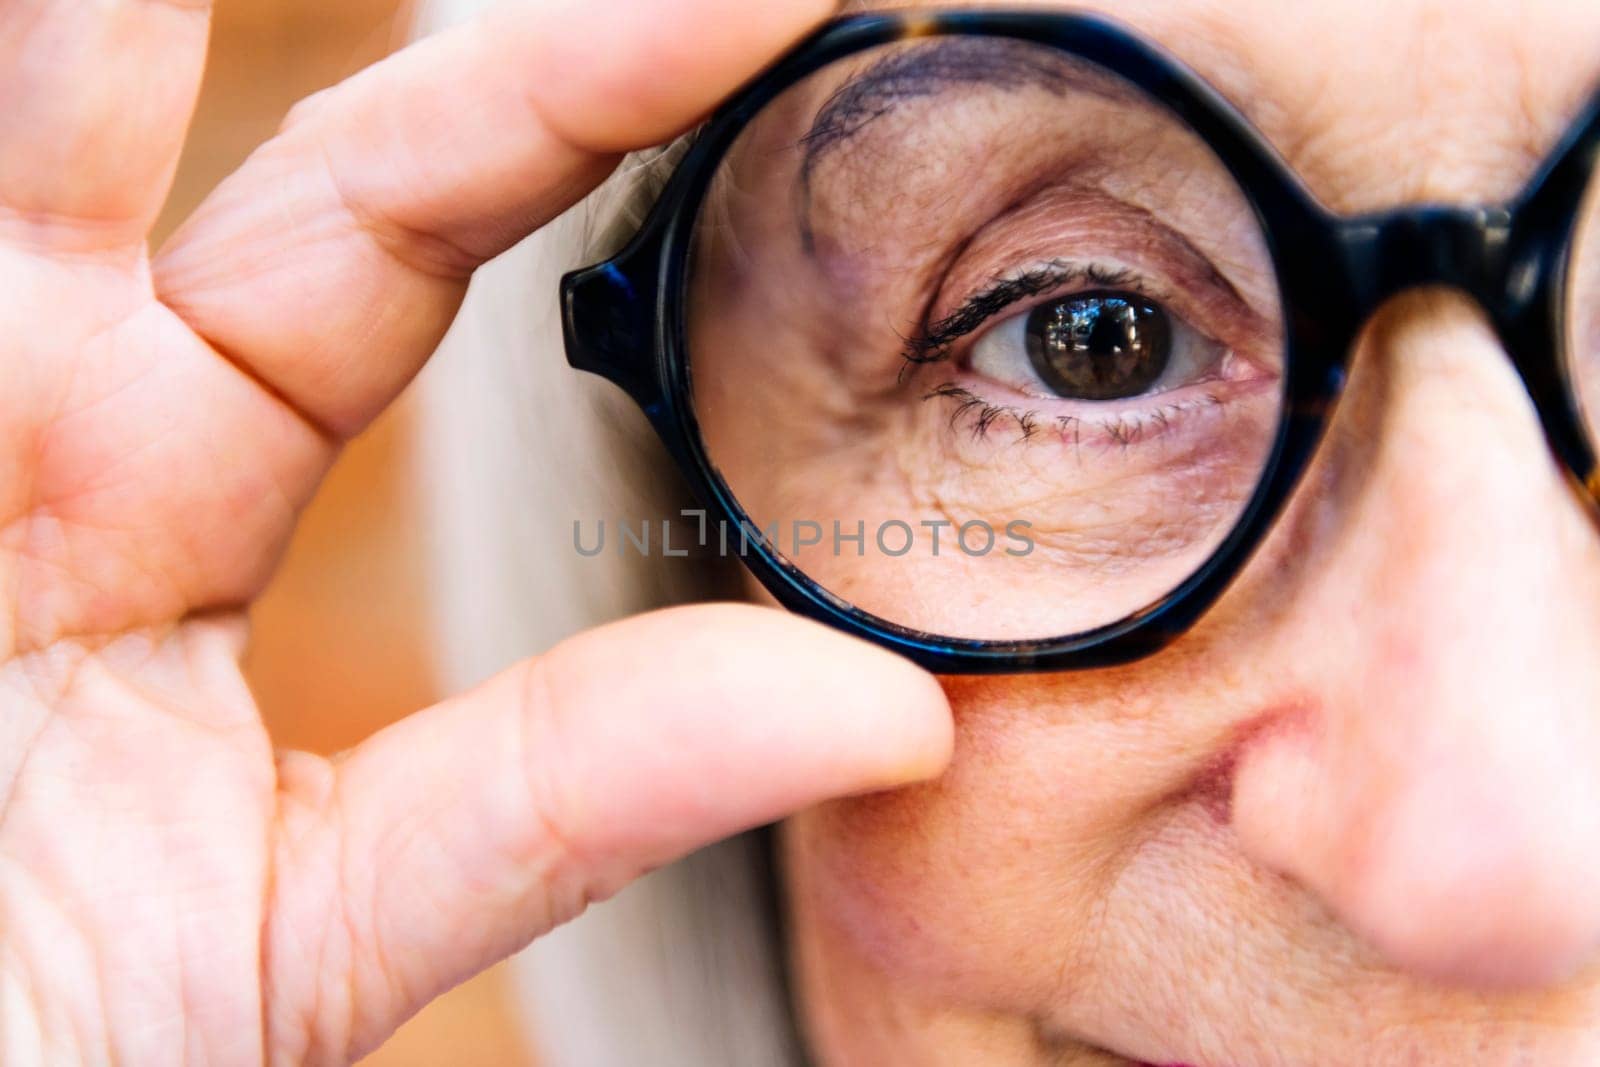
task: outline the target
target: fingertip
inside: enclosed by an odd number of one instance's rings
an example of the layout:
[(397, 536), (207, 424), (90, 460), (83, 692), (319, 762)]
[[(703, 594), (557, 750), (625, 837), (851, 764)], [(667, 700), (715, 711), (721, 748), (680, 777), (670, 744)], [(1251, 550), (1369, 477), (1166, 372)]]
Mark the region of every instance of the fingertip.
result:
[(903, 687), (908, 699), (905, 705), (910, 727), (908, 733), (915, 743), (907, 746), (905, 762), (898, 766), (890, 766), (891, 776), (885, 787), (925, 781), (939, 778), (949, 766), (954, 755), (955, 733), (953, 716), (947, 693), (934, 676), (904, 660), (898, 661), (915, 677)]
[(795, 745), (812, 745), (834, 760), (838, 792), (870, 792), (937, 778), (947, 766), (953, 753), (954, 729), (948, 696), (936, 677), (898, 654), (791, 613), (758, 605), (729, 603), (678, 608), (659, 613), (654, 619), (679, 642), (687, 670), (721, 673), (717, 689), (763, 695), (762, 716), (777, 730), (787, 733)]
[(953, 757), (954, 727), (948, 695), (935, 676), (901, 656), (857, 638), (812, 624), (815, 628), (814, 639), (828, 649), (816, 659), (834, 664), (836, 683), (846, 688), (839, 701), (845, 723), (862, 727), (863, 751), (877, 751), (883, 760), (880, 778), (868, 789), (886, 789), (932, 779), (942, 774)]

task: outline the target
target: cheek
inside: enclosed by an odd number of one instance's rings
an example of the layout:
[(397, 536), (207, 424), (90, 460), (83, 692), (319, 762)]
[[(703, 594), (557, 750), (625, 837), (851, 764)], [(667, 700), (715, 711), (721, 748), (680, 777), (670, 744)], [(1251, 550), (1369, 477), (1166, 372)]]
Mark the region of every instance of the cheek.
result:
[(1158, 824), (1164, 794), (1179, 786), (1192, 759), (1183, 743), (1161, 735), (1151, 717), (1120, 717), (1125, 699), (1063, 703), (1056, 685), (1016, 679), (1010, 682), (950, 683), (958, 721), (957, 759), (943, 780), (932, 786), (839, 802), (794, 818), (785, 829), (785, 853), (799, 937), (816, 941), (829, 958), (846, 958), (934, 999), (949, 999), (1004, 1012), (1040, 1013), (1059, 1000), (1064, 986), (1085, 980), (1104, 932), (1104, 907), (1132, 855)]

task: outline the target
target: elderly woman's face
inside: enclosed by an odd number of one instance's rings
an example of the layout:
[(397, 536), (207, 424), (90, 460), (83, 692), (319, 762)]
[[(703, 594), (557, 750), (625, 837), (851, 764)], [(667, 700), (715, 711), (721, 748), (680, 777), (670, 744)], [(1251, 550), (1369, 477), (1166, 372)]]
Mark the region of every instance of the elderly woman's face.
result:
[[(955, 766), (936, 786), (828, 806), (791, 821), (783, 833), (798, 986), (809, 1035), (825, 1063), (1318, 1065), (1600, 1063), (1600, 538), (1551, 459), (1529, 399), (1482, 315), (1464, 299), (1436, 292), (1399, 298), (1370, 325), (1324, 448), (1272, 535), (1222, 602), (1173, 648), (1126, 669), (947, 682), (959, 729)], [(953, 636), (1036, 639), (1114, 621), (1173, 588), (1231, 529), (1264, 463), (1279, 405), (1283, 318), (1264, 240), (1222, 167), (1172, 119), (1106, 92), (1036, 85), (973, 77), (971, 50), (943, 59), (961, 92), (926, 95), (850, 149), (828, 152), (837, 120), (798, 162), (797, 142), (856, 63), (796, 92), (748, 134), (717, 194), (720, 217), (699, 269), (718, 294), (691, 322), (702, 424), (713, 456), (756, 519), (866, 520), (868, 533), (885, 519), (1028, 520), (1029, 555), (817, 554), (812, 569), (834, 593), (892, 620)], [(1587, 0), (1494, 3), (1132, 0), (1097, 4), (1195, 67), (1246, 113), (1324, 203), (1346, 214), (1422, 201), (1497, 202), (1516, 193), (1600, 78), (1600, 7)], [(1078, 329), (1129, 358), (1087, 366), (1059, 338)], [(966, 330), (944, 344), (910, 337), (919, 320)], [(1021, 278), (1007, 296), (956, 322), (974, 297)]]

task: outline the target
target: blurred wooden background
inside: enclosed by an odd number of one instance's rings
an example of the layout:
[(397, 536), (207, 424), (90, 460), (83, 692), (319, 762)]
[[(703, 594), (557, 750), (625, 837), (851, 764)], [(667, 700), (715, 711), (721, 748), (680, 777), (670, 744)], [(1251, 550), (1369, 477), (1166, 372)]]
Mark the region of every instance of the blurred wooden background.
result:
[[(404, 400), (348, 449), (304, 519), (278, 578), (253, 613), (253, 637), (246, 665), (277, 745), (329, 753), (348, 747), (380, 727), (436, 699), (426, 642), (420, 532), (409, 478), (406, 404)], [(277, 127), (292, 104), (368, 65), (402, 43), (412, 14), (404, 0), (216, 0), (210, 63), (195, 123), (168, 210), (156, 235), (157, 242)], [(449, 994), (424, 1011), (366, 1063), (375, 1067), (523, 1067), (532, 1063), (518, 1038), (503, 970), (495, 970)]]

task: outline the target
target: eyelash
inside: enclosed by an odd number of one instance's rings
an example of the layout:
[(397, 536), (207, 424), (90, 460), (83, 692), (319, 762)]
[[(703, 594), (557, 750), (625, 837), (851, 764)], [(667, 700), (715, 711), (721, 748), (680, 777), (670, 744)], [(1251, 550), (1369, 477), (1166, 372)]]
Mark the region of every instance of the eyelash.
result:
[[(994, 404), (957, 383), (944, 383), (927, 392), (923, 400), (949, 399), (956, 403), (947, 423), (952, 432), (959, 430), (963, 421), (970, 421), (970, 434), (974, 441), (987, 440), (996, 423), (1009, 422), (1016, 426), (1024, 443), (1031, 441), (1048, 429), (1053, 429), (1062, 442), (1081, 448), (1083, 419), (1077, 416), (1046, 417), (1036, 410)], [(1128, 448), (1167, 431), (1175, 418), (1192, 414), (1201, 409), (1220, 408), (1224, 402), (1216, 393), (1208, 392), (1182, 403), (1170, 403), (1149, 412), (1097, 419), (1095, 424), (1110, 443), (1122, 448)]]
[(1086, 266), (1057, 260), (1011, 278), (997, 279), (993, 285), (971, 297), (958, 309), (904, 340), (902, 358), (909, 367), (946, 360), (956, 342), (976, 332), (1007, 308), (1022, 301), (1071, 285), (1085, 285), (1109, 289), (1127, 288), (1141, 281), (1140, 276), (1129, 270), (1112, 270), (1093, 264)]
[[(1142, 275), (1130, 269), (1110, 269), (1098, 264), (1083, 265), (1056, 260), (1010, 278), (999, 278), (988, 288), (972, 296), (956, 310), (904, 340), (902, 378), (919, 366), (949, 360), (956, 343), (980, 330), (1009, 307), (1026, 300), (1069, 287), (1148, 290), (1152, 287)], [(1052, 429), (1061, 442), (1081, 448), (1085, 418), (1073, 415), (1050, 417), (1035, 410), (994, 403), (963, 386), (949, 381), (935, 387), (922, 398), (926, 401), (945, 399), (955, 402), (947, 424), (952, 432), (959, 430), (963, 421), (968, 421), (971, 440), (986, 441), (997, 424), (1009, 423), (1017, 429), (1024, 444)], [(1199, 409), (1219, 409), (1225, 401), (1213, 391), (1178, 402), (1171, 402), (1147, 411), (1092, 418), (1099, 435), (1109, 444), (1124, 450), (1168, 431), (1177, 417), (1195, 414)], [(1156, 292), (1150, 295), (1163, 299), (1167, 294)]]

